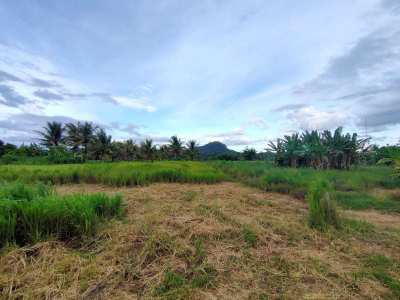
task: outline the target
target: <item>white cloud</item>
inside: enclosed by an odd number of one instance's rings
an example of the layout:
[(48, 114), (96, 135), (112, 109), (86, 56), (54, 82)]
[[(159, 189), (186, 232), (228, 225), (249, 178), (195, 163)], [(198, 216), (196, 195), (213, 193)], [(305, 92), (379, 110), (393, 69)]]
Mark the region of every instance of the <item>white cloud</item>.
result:
[(343, 111), (326, 111), (318, 109), (312, 106), (307, 106), (291, 111), (287, 113), (287, 119), (295, 124), (303, 130), (310, 130), (317, 129), (319, 130), (330, 129), (347, 124), (350, 117), (350, 113)]
[(131, 98), (127, 97), (112, 96), (113, 99), (120, 105), (131, 108), (140, 110), (144, 110), (148, 112), (153, 112), (157, 109), (156, 108), (148, 103), (149, 101), (146, 99)]

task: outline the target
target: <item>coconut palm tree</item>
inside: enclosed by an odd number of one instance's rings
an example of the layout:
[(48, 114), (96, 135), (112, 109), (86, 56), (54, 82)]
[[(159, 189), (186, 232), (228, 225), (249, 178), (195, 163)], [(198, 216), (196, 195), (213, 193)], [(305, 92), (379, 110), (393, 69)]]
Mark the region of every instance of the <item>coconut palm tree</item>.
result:
[(170, 155), (170, 150), (168, 145), (164, 144), (159, 147), (158, 155), (159, 159), (163, 160), (164, 159), (168, 159)]
[(85, 123), (79, 124), (79, 131), (81, 140), (81, 144), (83, 148), (84, 155), (87, 156), (89, 146), (97, 133), (96, 132), (99, 128), (98, 126), (90, 122), (83, 122)]
[(65, 140), (67, 145), (71, 147), (71, 149), (74, 153), (79, 151), (81, 146), (82, 146), (82, 141), (80, 129), (80, 122), (76, 123), (78, 124), (70, 123), (65, 124), (66, 136)]
[(64, 134), (64, 129), (62, 123), (54, 121), (52, 122), (47, 122), (46, 126), (44, 128), (43, 126), (43, 131), (39, 131), (37, 132), (40, 136), (39, 140), (42, 145), (48, 148), (55, 146), (59, 146), (63, 141), (64, 139), (63, 132)]
[(169, 147), (172, 155), (175, 160), (178, 159), (181, 155), (183, 151), (183, 141), (176, 136), (172, 136), (169, 141)]
[(141, 144), (140, 149), (144, 159), (153, 161), (154, 160), (154, 156), (156, 152), (156, 147), (153, 143), (153, 140), (151, 139), (145, 139)]
[(194, 140), (190, 140), (186, 143), (187, 153), (187, 154), (190, 160), (194, 160), (198, 157), (199, 153), (198, 148), (197, 150), (198, 145), (196, 141)]
[(106, 159), (106, 157), (111, 155), (112, 143), (111, 141), (112, 137), (106, 133), (105, 129), (100, 128), (96, 133), (93, 138), (93, 139), (88, 147), (92, 156), (95, 160), (100, 160)]

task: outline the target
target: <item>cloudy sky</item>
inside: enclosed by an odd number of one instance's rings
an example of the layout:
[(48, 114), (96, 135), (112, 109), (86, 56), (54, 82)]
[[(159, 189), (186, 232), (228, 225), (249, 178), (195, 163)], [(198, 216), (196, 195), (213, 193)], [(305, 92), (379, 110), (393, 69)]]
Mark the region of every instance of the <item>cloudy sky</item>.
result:
[(377, 143), (396, 143), (400, 137), (400, 0), (340, 0), (330, 1), (204, 0), (200, 1), (170, 0), (81, 1), (23, 0), (16, 1), (0, 0), (0, 139), (15, 143), (35, 141), (35, 131), (51, 120), (63, 121), (88, 120), (104, 126), (116, 139), (132, 138), (137, 141), (149, 136), (159, 144), (175, 133), (185, 139), (194, 138), (202, 143), (219, 139), (238, 151), (249, 145), (261, 150), (269, 140), (290, 132), (307, 129), (329, 129), (343, 125), (346, 131), (355, 131), (372, 136)]

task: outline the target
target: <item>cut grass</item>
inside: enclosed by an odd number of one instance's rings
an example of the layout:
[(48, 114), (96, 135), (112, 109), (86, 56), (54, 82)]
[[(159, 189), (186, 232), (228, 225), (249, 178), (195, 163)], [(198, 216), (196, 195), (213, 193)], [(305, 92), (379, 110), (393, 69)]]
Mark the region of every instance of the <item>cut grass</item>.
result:
[[(72, 248), (56, 241), (38, 243), (33, 246), (5, 248), (0, 256), (0, 298), (15, 299), (25, 297), (31, 299), (78, 299), (82, 298), (105, 299), (168, 299), (370, 299), (397, 298), (394, 290), (400, 277), (400, 270), (396, 265), (399, 258), (400, 237), (397, 231), (387, 230), (379, 225), (375, 227), (363, 221), (342, 220), (344, 230), (330, 230), (322, 232), (309, 228), (306, 221), (308, 212), (305, 203), (282, 195), (265, 193), (260, 190), (229, 182), (214, 185), (176, 184), (156, 184), (148, 186), (115, 188), (102, 185), (65, 185), (55, 187), (60, 194), (91, 192), (105, 192), (113, 195), (117, 190), (123, 194), (126, 212), (123, 222), (112, 222), (107, 226), (102, 226), (95, 236), (82, 241), (78, 247)], [(251, 247), (245, 240), (243, 228), (249, 228), (257, 237), (257, 242)], [(272, 205), (255, 205), (251, 202), (243, 201), (248, 194), (262, 202), (269, 201)], [(195, 201), (186, 201), (185, 196), (190, 190), (197, 194)], [(377, 253), (388, 259), (368, 259)], [(386, 274), (380, 277), (379, 268)], [(137, 201), (144, 198), (148, 201)]]
[(0, 247), (9, 244), (25, 245), (52, 237), (62, 240), (68, 240), (72, 238), (77, 238), (94, 234), (99, 224), (102, 220), (121, 215), (122, 211), (122, 198), (120, 195), (110, 196), (103, 194), (59, 196), (52, 191), (52, 189), (41, 184), (30, 186), (19, 183), (15, 183), (10, 185), (4, 185), (0, 186), (0, 194), (2, 198), (0, 200)]
[(40, 166), (32, 165), (12, 165), (0, 166), (0, 180), (12, 181), (17, 180), (27, 183), (39, 181), (41, 182), (58, 184), (75, 183), (100, 183), (108, 185), (117, 186), (143, 185), (156, 182), (182, 182), (205, 183), (213, 183), (221, 181), (225, 178), (224, 174), (211, 166), (204, 163), (196, 162), (173, 162), (163, 161), (161, 162), (129, 162), (107, 163), (91, 163), (76, 165), (44, 165)]

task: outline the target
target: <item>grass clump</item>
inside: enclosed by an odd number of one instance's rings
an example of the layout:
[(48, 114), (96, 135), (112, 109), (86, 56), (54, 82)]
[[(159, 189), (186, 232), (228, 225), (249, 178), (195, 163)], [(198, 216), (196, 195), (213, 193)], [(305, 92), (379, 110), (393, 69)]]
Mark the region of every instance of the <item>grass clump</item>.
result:
[[(67, 240), (73, 238), (78, 238), (94, 234), (99, 224), (102, 220), (121, 215), (122, 211), (122, 197), (118, 195), (110, 197), (103, 194), (59, 196), (53, 192), (50, 193), (51, 188), (42, 185), (26, 186), (17, 183), (0, 189), (3, 198), (0, 201), (0, 247), (12, 243), (23, 245), (33, 243), (50, 237), (54, 237), (61, 240)], [(27, 198), (22, 198), (24, 194)]]
[(0, 183), (0, 200), (18, 200), (31, 201), (38, 198), (49, 196), (54, 193), (53, 189), (51, 186), (40, 183), (33, 185), (27, 185), (19, 181), (10, 182), (9, 183), (5, 182)]
[(154, 294), (157, 296), (162, 296), (167, 299), (182, 299), (187, 295), (187, 291), (184, 288), (187, 282), (184, 276), (176, 272), (175, 272), (169, 270), (164, 273), (164, 277), (162, 282), (155, 288)]
[(257, 242), (257, 235), (252, 229), (248, 227), (244, 227), (242, 230), (242, 233), (243, 239), (246, 243), (248, 247), (255, 247), (255, 246)]
[(209, 264), (204, 264), (194, 270), (193, 275), (191, 281), (191, 285), (196, 288), (208, 288), (212, 287), (217, 275), (217, 271), (214, 267)]
[(336, 209), (336, 205), (334, 199), (332, 198), (333, 194), (333, 189), (327, 181), (323, 180), (318, 180), (312, 183), (307, 194), (307, 198), (309, 205), (309, 216), (308, 223), (311, 228), (315, 228), (320, 230), (324, 230), (331, 226), (335, 228), (340, 228), (340, 222), (338, 214)]

